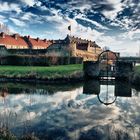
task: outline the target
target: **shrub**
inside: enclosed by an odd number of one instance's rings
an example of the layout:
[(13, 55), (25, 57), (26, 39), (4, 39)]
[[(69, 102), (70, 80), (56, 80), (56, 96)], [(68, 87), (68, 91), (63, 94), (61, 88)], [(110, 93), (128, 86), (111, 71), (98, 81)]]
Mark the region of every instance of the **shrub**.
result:
[(25, 66), (44, 66), (59, 65), (76, 64), (82, 64), (83, 60), (83, 58), (75, 57), (70, 57), (66, 56), (68, 57), (61, 56), (63, 57), (57, 56), (48, 56), (42, 55), (38, 56), (34, 55), (10, 55), (8, 56), (0, 57), (0, 64), (3, 65), (8, 65)]

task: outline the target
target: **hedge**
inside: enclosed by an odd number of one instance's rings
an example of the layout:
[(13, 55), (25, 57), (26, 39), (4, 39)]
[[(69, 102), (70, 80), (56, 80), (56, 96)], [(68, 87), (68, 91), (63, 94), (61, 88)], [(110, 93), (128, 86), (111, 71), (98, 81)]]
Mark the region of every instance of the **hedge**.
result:
[(59, 65), (77, 64), (82, 64), (83, 60), (83, 58), (77, 57), (63, 57), (53, 56), (49, 56), (41, 55), (43, 56), (29, 55), (8, 55), (10, 56), (6, 56), (0, 57), (0, 65), (8, 65), (23, 66), (44, 66)]

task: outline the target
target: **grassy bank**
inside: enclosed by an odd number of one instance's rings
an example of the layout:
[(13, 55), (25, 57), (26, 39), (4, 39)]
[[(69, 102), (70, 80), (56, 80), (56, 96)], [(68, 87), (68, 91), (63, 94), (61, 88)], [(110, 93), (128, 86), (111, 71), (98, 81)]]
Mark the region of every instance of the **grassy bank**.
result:
[(68, 65), (54, 66), (48, 67), (32, 66), (0, 66), (0, 77), (3, 78), (15, 78), (22, 79), (20, 78), (31, 79), (44, 79), (42, 80), (49, 79), (58, 79), (64, 78), (62, 79), (69, 78), (74, 78), (78, 77), (82, 75), (82, 64), (74, 64), (72, 65)]
[(140, 66), (136, 66), (134, 69), (135, 73), (140, 74)]
[(134, 72), (131, 77), (131, 83), (135, 85), (138, 85), (139, 87), (140, 83), (140, 66), (136, 66), (134, 69)]

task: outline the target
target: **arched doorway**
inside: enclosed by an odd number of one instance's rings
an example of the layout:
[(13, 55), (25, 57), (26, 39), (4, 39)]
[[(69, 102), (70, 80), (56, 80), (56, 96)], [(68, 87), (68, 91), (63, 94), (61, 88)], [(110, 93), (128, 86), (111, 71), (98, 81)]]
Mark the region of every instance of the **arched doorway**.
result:
[(99, 67), (100, 75), (99, 73), (100, 77), (115, 77), (116, 71), (116, 63), (118, 59), (118, 57), (116, 53), (109, 50), (105, 50), (107, 51), (103, 51), (98, 57)]

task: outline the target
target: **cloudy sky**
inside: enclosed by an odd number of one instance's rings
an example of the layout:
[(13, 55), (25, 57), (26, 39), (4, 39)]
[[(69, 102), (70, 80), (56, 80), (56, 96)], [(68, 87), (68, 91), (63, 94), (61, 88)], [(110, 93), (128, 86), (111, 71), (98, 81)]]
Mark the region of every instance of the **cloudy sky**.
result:
[(95, 41), (102, 47), (106, 46), (115, 51), (121, 51), (122, 55), (139, 55), (140, 39), (140, 0), (0, 0), (0, 22), (6, 24), (10, 28), (12, 32), (17, 32), (23, 35), (30, 35), (34, 37), (37, 37), (51, 39), (59, 39), (65, 38), (67, 34), (70, 34), (67, 28), (70, 24), (72, 28), (71, 34), (75, 36)]

